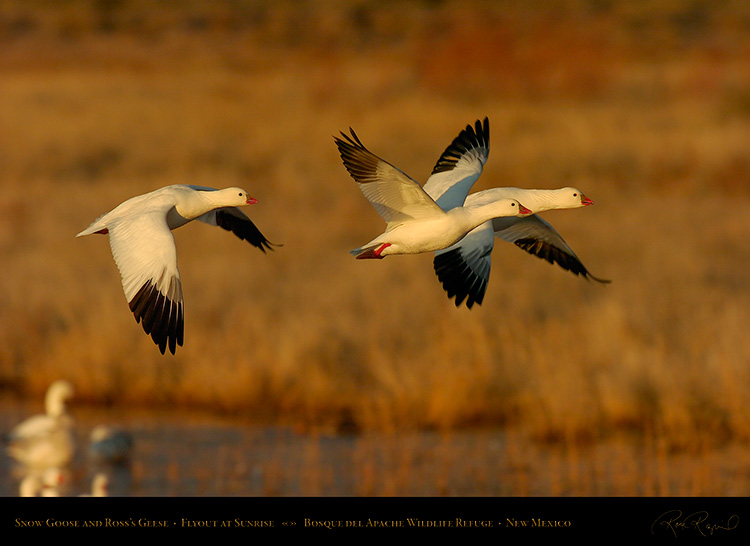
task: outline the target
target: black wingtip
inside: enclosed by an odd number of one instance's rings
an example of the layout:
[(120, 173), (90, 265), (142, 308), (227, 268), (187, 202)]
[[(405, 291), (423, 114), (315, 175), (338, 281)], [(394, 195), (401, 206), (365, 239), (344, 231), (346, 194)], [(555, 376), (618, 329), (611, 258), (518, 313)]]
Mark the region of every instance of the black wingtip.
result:
[(487, 288), (487, 281), (473, 271), (463, 259), (460, 249), (454, 249), (435, 256), (433, 262), (435, 272), (449, 299), (455, 298), (455, 306), (459, 308), (464, 301), (468, 309), (472, 308), (474, 304), (481, 305)]
[(340, 143), (351, 146), (364, 148), (364, 146), (355, 132), (350, 126), (349, 129), (351, 136), (346, 134), (342, 130), (340, 133), (340, 137), (335, 135), (333, 136), (334, 140), (339, 148), (341, 148)]
[(136, 322), (141, 324), (145, 333), (150, 336), (159, 349), (163, 356), (168, 345), (170, 351), (174, 356), (177, 345), (182, 346), (184, 333), (184, 313), (182, 303), (172, 301), (159, 291), (151, 281), (146, 281), (129, 303), (130, 310), (134, 315)]
[(575, 275), (579, 275), (589, 281), (594, 281), (604, 285), (612, 283), (612, 280), (602, 279), (591, 274), (580, 260), (575, 256), (562, 251), (554, 246), (533, 238), (525, 238), (514, 241), (515, 245), (529, 253), (552, 264), (556, 264), (563, 269), (569, 271)]
[(339, 152), (342, 161), (346, 169), (350, 175), (357, 183), (362, 184), (377, 180), (376, 174), (378, 165), (382, 160), (370, 152), (362, 143), (357, 136), (353, 129), (350, 128), (351, 137), (341, 132), (342, 138), (334, 137), (334, 140)]
[(240, 237), (242, 240), (246, 240), (252, 245), (258, 249), (265, 254), (267, 250), (273, 251), (277, 247), (283, 247), (284, 245), (279, 243), (275, 243), (268, 240), (264, 240), (257, 244), (253, 242), (248, 239)]
[(485, 117), (482, 121), (477, 120), (473, 126), (467, 125), (445, 150), (438, 160), (433, 169), (432, 174), (448, 171), (454, 169), (458, 161), (467, 151), (478, 148), (485, 148), (489, 151), (490, 140), (489, 118)]
[(600, 284), (601, 285), (608, 285), (612, 283), (612, 280), (608, 279), (603, 279), (595, 276), (590, 273), (587, 270), (584, 276), (587, 280), (592, 280)]
[(270, 242), (250, 219), (243, 216), (237, 216), (225, 210), (218, 209), (216, 213), (216, 221), (217, 225), (227, 231), (231, 232), (241, 240), (246, 241), (264, 253), (268, 250), (273, 250), (273, 246), (283, 246)]

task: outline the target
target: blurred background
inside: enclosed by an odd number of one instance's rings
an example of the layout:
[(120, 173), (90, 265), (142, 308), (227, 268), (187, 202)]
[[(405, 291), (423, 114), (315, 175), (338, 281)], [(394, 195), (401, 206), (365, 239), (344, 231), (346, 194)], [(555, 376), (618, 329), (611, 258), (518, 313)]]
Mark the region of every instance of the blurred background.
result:
[[(115, 423), (135, 439), (121, 495), (747, 495), (750, 491), (750, 320), (750, 62), (750, 9), (744, 1), (683, 1), (545, 0), (531, 3), (473, 0), (255, 0), (152, 2), (147, 0), (5, 0), (0, 6), (0, 422), (5, 430), (42, 407), (43, 392), (60, 377), (76, 386), (72, 409), (82, 443), (97, 422)], [(385, 227), (341, 164), (332, 136), (353, 127), (367, 147), (423, 183), (440, 154), (461, 129), (486, 115), (490, 118), (492, 153), (475, 190), (499, 186), (530, 188), (578, 187), (596, 203), (592, 208), (544, 213), (593, 274), (614, 281), (603, 288), (501, 242), (494, 249), (492, 274), (483, 306), (456, 308), (433, 274), (431, 254), (358, 262), (348, 254)], [(106, 237), (75, 238), (91, 221), (129, 197), (174, 183), (244, 187), (260, 202), (246, 211), (269, 240), (284, 245), (265, 255), (220, 229), (190, 224), (175, 232), (186, 302), (185, 347), (163, 357), (129, 312)], [(1, 495), (18, 494), (11, 461), (3, 456)], [(75, 477), (84, 484), (91, 472), (82, 450), (75, 462)]]

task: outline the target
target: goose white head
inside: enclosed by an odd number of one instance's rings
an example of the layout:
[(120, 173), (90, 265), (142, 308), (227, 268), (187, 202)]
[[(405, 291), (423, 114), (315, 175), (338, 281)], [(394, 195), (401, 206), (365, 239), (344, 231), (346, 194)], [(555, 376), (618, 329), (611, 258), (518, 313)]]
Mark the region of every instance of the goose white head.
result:
[(517, 200), (510, 198), (505, 198), (492, 201), (488, 203), (465, 207), (468, 209), (473, 209), (487, 215), (491, 218), (498, 217), (518, 217), (528, 215), (534, 213), (530, 209), (526, 207)]
[(236, 195), (236, 199), (233, 198), (234, 203), (231, 203), (235, 206), (249, 205), (258, 203), (258, 200), (250, 196), (247, 191), (241, 188), (235, 187), (231, 187), (219, 191), (228, 196), (234, 194)]
[(47, 391), (45, 398), (45, 408), (48, 415), (56, 417), (66, 414), (66, 402), (74, 395), (74, 389), (72, 384), (65, 380), (58, 380), (51, 384)]
[[(446, 212), (446, 215), (462, 218), (465, 223), (464, 227), (468, 226), (468, 231), (491, 219), (507, 217), (523, 217), (533, 214), (533, 211), (522, 204), (517, 200), (513, 198), (503, 198), (489, 201), (488, 203), (473, 204), (468, 206), (453, 208)], [(460, 235), (465, 235), (466, 231)]]
[(560, 196), (560, 200), (559, 204), (564, 206), (564, 208), (577, 208), (590, 205), (594, 203), (591, 199), (587, 197), (579, 190), (573, 187), (566, 187), (559, 190)]

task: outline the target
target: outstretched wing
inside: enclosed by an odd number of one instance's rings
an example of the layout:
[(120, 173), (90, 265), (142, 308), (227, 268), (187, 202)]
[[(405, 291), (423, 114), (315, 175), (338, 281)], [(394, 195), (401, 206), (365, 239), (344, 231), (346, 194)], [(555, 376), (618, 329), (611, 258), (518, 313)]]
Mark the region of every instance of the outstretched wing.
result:
[(444, 214), (442, 210), (418, 183), (397, 168), (372, 153), (364, 147), (353, 130), (350, 129), (351, 137), (342, 133), (342, 138), (334, 137), (345, 167), (359, 186), (364, 195), (388, 224), (405, 222), (416, 219), (425, 219)]
[(273, 250), (272, 246), (279, 246), (267, 240), (266, 238), (250, 219), (237, 207), (222, 207), (211, 211), (197, 218), (199, 220), (211, 225), (217, 226), (233, 233), (241, 240), (245, 240), (265, 253), (266, 249)]
[(490, 143), (489, 120), (485, 117), (483, 122), (476, 121), (474, 127), (468, 124), (446, 149), (437, 161), (430, 177), (424, 185), (424, 189), (437, 203), (444, 210), (462, 206), (470, 190), (481, 174), (489, 155)]
[(474, 303), (481, 304), (488, 284), (491, 267), (491, 253), (494, 246), (493, 235), (502, 240), (512, 243), (531, 254), (548, 261), (587, 279), (606, 284), (612, 281), (599, 278), (591, 274), (569, 246), (550, 224), (537, 215), (524, 217), (506, 217), (493, 219), (476, 228), (460, 241), (449, 248), (436, 252), (433, 262), (435, 271), (449, 298), (454, 298), (457, 307), (465, 300), (468, 308), (472, 307)]
[(145, 332), (150, 335), (163, 355), (167, 346), (173, 355), (177, 344), (183, 346), (184, 322), (183, 295), (177, 260), (174, 238), (167, 224), (165, 211), (155, 209), (138, 217), (137, 222), (120, 222), (109, 228), (109, 240), (113, 256), (121, 275), (124, 293), (137, 322), (141, 323)]
[(491, 267), (491, 253), (494, 246), (494, 236), (491, 222), (489, 221), (471, 231), (462, 240), (448, 248), (436, 252), (433, 262), (435, 272), (444, 289), (447, 293), (449, 299), (455, 297), (455, 303), (458, 308), (465, 299), (468, 308), (472, 307), (474, 303), (481, 304), (488, 284)]
[(501, 239), (512, 243), (526, 251), (553, 264), (557, 263), (562, 268), (582, 277), (601, 283), (607, 284), (612, 281), (599, 278), (590, 273), (573, 251), (554, 228), (547, 222), (537, 215), (527, 217), (510, 219), (511, 218), (498, 218), (492, 220), (495, 236)]

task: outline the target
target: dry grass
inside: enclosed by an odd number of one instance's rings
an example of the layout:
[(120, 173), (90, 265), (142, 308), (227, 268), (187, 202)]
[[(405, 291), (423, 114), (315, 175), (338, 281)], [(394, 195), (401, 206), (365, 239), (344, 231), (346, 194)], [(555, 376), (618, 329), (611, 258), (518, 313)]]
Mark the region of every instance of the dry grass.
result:
[[(111, 403), (187, 405), (308, 425), (390, 430), (414, 427), (452, 428), (472, 424), (520, 423), (540, 440), (597, 440), (616, 430), (660, 431), (669, 449), (692, 449), (750, 437), (750, 371), (748, 249), (750, 98), (750, 14), (741, 2), (648, 3), (546, 2), (533, 9), (510, 8), (502, 3), (388, 3), (352, 2), (336, 7), (327, 3), (197, 2), (148, 10), (146, 1), (77, 2), (54, 8), (43, 2), (5, 2), (0, 10), (0, 185), (0, 249), (5, 267), (0, 286), (0, 381), (9, 388), (38, 393), (59, 375), (73, 379), (83, 400)], [(540, 187), (578, 186), (597, 202), (589, 209), (547, 215), (594, 273), (615, 280), (608, 288), (589, 284), (506, 245), (496, 247), (489, 291), (481, 309), (457, 309), (445, 297), (432, 271), (431, 256), (395, 257), (378, 263), (353, 261), (347, 253), (383, 228), (341, 165), (330, 136), (353, 125), (366, 145), (423, 182), (441, 150), (464, 125), (486, 114), (492, 121), (493, 153), (477, 189), (501, 185)], [(128, 312), (105, 238), (74, 239), (74, 233), (127, 197), (167, 184), (243, 185), (261, 201), (249, 213), (268, 237), (285, 246), (265, 256), (219, 231), (192, 224), (175, 233), (186, 294), (186, 344), (176, 357), (162, 357)]]

